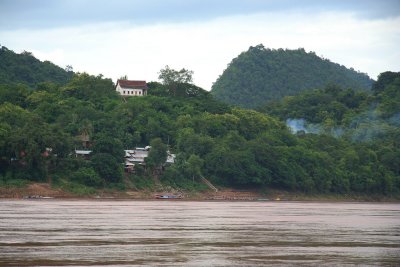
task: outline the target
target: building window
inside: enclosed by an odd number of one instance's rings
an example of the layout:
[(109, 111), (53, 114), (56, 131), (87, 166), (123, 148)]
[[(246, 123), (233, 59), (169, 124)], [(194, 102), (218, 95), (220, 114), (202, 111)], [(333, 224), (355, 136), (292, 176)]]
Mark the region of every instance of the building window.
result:
[(125, 90), (124, 89), (123, 94), (125, 94)]
[(141, 95), (141, 91), (139, 91), (139, 95)]

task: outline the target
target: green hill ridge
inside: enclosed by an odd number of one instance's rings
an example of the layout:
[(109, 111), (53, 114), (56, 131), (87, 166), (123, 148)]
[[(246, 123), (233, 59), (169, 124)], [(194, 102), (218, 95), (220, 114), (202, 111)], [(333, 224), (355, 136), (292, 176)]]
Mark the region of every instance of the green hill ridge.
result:
[(18, 54), (4, 46), (0, 46), (0, 84), (14, 84), (21, 83), (32, 87), (41, 82), (52, 82), (59, 85), (65, 84), (72, 78), (73, 72), (71, 71), (67, 71), (49, 61), (45, 61), (43, 62), (33, 56), (32, 53), (25, 51), (19, 54)]
[[(398, 141), (400, 114), (400, 73), (386, 72), (379, 76), (370, 93), (358, 92), (333, 86), (317, 89), (284, 99), (257, 111), (230, 106), (217, 100), (208, 92), (188, 82), (192, 72), (186, 70), (176, 71), (167, 67), (160, 72), (173, 79), (160, 78), (161, 82), (148, 82), (148, 95), (124, 97), (118, 94), (111, 79), (105, 79), (102, 75), (94, 76), (84, 73), (75, 73), (70, 81), (63, 85), (47, 82), (32, 85), (33, 90), (23, 85), (10, 83), (0, 85), (0, 188), (15, 188), (31, 182), (51, 182), (52, 186), (80, 195), (92, 195), (109, 190), (159, 190), (195, 192), (208, 189), (199, 179), (204, 176), (218, 188), (230, 187), (240, 189), (284, 190), (309, 194), (320, 194), (382, 196), (400, 198), (400, 145)], [(133, 171), (127, 167), (124, 150), (148, 146), (152, 147), (143, 165), (135, 164)], [(302, 131), (295, 131), (287, 122), (287, 118), (304, 122)], [(176, 155), (174, 164), (166, 164), (167, 150)], [(76, 150), (91, 150), (87, 157), (81, 157)], [(319, 127), (318, 132), (309, 130), (310, 123)], [(189, 75), (188, 79), (184, 80), (178, 75)], [(334, 134), (341, 130), (343, 134)]]
[(268, 101), (273, 100), (277, 100), (289, 95), (295, 95), (301, 92), (309, 89), (322, 88), (329, 84), (335, 84), (345, 88), (351, 88), (355, 90), (363, 90), (370, 91), (373, 81), (368, 75), (319, 57), (313, 52), (308, 53), (302, 48), (296, 50), (272, 49), (267, 49), (261, 44), (254, 47), (250, 47), (248, 51), (242, 53), (229, 64), (227, 68), (214, 84), (211, 92), (215, 97), (223, 102), (247, 108), (256, 108)]

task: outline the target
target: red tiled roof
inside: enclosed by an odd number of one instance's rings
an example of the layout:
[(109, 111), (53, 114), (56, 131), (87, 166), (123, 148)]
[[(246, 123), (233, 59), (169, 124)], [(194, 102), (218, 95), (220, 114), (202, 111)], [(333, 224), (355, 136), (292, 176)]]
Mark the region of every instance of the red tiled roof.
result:
[(117, 85), (119, 84), (120, 86), (124, 88), (139, 89), (147, 89), (147, 86), (146, 81), (130, 80), (119, 80), (117, 81)]

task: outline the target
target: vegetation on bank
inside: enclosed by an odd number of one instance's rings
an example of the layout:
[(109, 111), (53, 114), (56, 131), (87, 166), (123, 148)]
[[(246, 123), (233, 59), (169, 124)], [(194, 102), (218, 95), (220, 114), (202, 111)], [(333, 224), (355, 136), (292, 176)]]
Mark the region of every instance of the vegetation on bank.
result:
[(229, 64), (227, 68), (214, 84), (212, 88), (212, 93), (217, 99), (227, 103), (246, 108), (256, 108), (268, 101), (273, 100), (279, 100), (286, 96), (292, 96), (309, 89), (322, 88), (329, 84), (335, 84), (345, 88), (351, 88), (355, 90), (369, 91), (373, 82), (366, 74), (358, 72), (317, 56), (314, 52), (307, 53), (304, 49), (290, 50), (279, 49), (275, 50), (267, 49), (261, 44), (254, 47), (250, 47), (248, 51), (242, 53)]
[[(32, 88), (25, 85), (4, 84), (0, 88), (0, 179), (3, 184), (17, 179), (40, 182), (47, 181), (79, 194), (90, 194), (94, 188), (139, 189), (151, 188), (160, 183), (166, 186), (188, 190), (201, 190), (205, 188), (199, 181), (200, 176), (204, 176), (218, 186), (242, 188), (273, 188), (308, 194), (372, 194), (394, 196), (400, 195), (400, 170), (399, 127), (395, 120), (399, 115), (400, 81), (398, 73), (382, 74), (375, 85), (373, 95), (332, 87), (308, 92), (265, 107), (260, 111), (249, 110), (233, 107), (214, 99), (210, 93), (190, 83), (190, 71), (165, 68), (160, 76), (161, 82), (150, 82), (147, 97), (129, 97), (124, 100), (116, 93), (112, 80), (83, 73), (74, 75), (68, 83), (62, 85), (46, 82), (37, 84)], [(390, 126), (372, 139), (354, 139), (349, 135), (332, 135), (330, 131), (292, 133), (286, 122), (287, 118), (304, 118), (323, 127), (348, 126), (372, 106), (378, 113), (378, 117)], [(154, 151), (165, 151), (166, 146), (177, 155), (176, 164), (161, 167), (164, 156), (153, 152), (146, 161), (146, 167), (137, 167), (135, 174), (125, 175), (123, 169), (123, 150), (151, 144)], [(75, 158), (74, 150), (82, 148), (82, 133), (89, 135), (92, 153), (90, 159)], [(315, 99), (322, 99), (324, 105)], [(358, 129), (364, 125), (360, 121)]]

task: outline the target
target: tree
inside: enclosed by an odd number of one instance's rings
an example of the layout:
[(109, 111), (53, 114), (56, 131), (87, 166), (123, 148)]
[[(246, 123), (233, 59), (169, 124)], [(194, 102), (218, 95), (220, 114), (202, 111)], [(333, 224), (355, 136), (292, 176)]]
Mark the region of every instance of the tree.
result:
[(148, 156), (145, 160), (149, 167), (154, 169), (159, 168), (166, 162), (167, 158), (167, 147), (162, 141), (160, 138), (154, 138), (150, 143), (151, 148), (150, 149)]
[(193, 71), (182, 68), (182, 69), (178, 71), (170, 68), (167, 64), (165, 68), (160, 70), (158, 79), (159, 78), (161, 80), (164, 85), (170, 85), (174, 83), (191, 83), (192, 79)]
[(65, 70), (67, 72), (73, 72), (73, 67), (70, 65), (66, 65)]
[(218, 99), (227, 103), (242, 107), (251, 108), (256, 108), (264, 104), (268, 101), (281, 99), (286, 96), (292, 96), (308, 89), (324, 87), (327, 83), (333, 82), (345, 88), (350, 88), (362, 90), (370, 90), (373, 80), (366, 75), (355, 71), (321, 58), (311, 52), (307, 53), (304, 49), (290, 50), (286, 50), (280, 49), (276, 50), (266, 49), (262, 45), (258, 45), (241, 54), (230, 62), (224, 71), (215, 82), (212, 87), (211, 93)]
[(96, 154), (92, 157), (91, 162), (93, 167), (100, 176), (101, 177), (107, 182), (112, 183), (116, 183), (121, 182), (122, 178), (122, 165), (117, 162), (115, 158), (111, 155), (106, 153), (97, 153), (99, 154)]
[(79, 73), (75, 74), (69, 83), (61, 89), (66, 96), (73, 97), (83, 100), (91, 100), (97, 102), (99, 98), (111, 98), (116, 96), (115, 88), (111, 79), (104, 79), (101, 74), (97, 76), (90, 75), (86, 73)]
[(73, 72), (64, 70), (65, 69), (59, 67), (48, 61), (43, 62), (37, 59), (29, 52), (24, 51), (20, 54), (17, 54), (3, 46), (0, 49), (0, 84), (16, 84), (21, 83), (29, 86), (33, 88), (40, 82), (49, 81), (62, 85), (66, 83), (71, 79)]
[(379, 73), (378, 80), (373, 84), (372, 88), (372, 92), (373, 91), (375, 95), (377, 95), (383, 91), (387, 85), (388, 85), (393, 82), (396, 78), (400, 78), (400, 72), (394, 72), (388, 71), (380, 74)]
[(121, 161), (124, 155), (123, 151), (123, 147), (121, 141), (113, 137), (104, 135), (100, 135), (95, 141), (93, 148), (93, 153), (106, 153), (111, 155), (112, 156), (119, 162)]
[(381, 100), (378, 106), (378, 108), (382, 113), (383, 116), (387, 118), (400, 113), (400, 73), (398, 73), (399, 78), (394, 79), (391, 83), (390, 83), (380, 92), (379, 96)]
[(77, 182), (82, 183), (88, 186), (92, 186), (95, 187), (103, 185), (104, 181), (104, 180), (100, 178), (93, 168), (89, 167), (83, 167), (71, 174), (71, 179)]
[(179, 71), (172, 69), (167, 65), (165, 68), (160, 70), (158, 79), (161, 80), (163, 85), (165, 86), (170, 94), (175, 96), (177, 94), (178, 90), (178, 89), (182, 89), (182, 84), (189, 84), (191, 83), (193, 79), (192, 80), (193, 71), (189, 70), (183, 68)]
[(26, 85), (20, 84), (16, 85), (0, 85), (0, 104), (7, 102), (23, 107), (26, 105), (26, 101), (25, 101), (30, 92), (29, 88)]
[(186, 172), (191, 176), (194, 182), (195, 177), (201, 176), (202, 171), (201, 170), (203, 166), (204, 162), (205, 161), (198, 156), (194, 154), (191, 154), (186, 163)]

